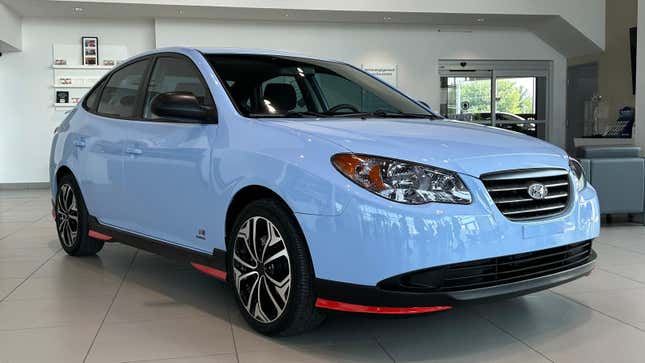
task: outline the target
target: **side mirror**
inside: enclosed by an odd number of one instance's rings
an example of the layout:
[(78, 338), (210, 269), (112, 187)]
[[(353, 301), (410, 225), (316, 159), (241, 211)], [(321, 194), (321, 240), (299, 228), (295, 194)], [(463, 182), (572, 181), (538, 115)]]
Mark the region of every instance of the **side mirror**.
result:
[(199, 122), (217, 122), (217, 113), (215, 107), (211, 107), (200, 105), (195, 95), (189, 92), (170, 92), (158, 95), (153, 100), (151, 106), (151, 111), (156, 115), (160, 117), (181, 118), (179, 119), (193, 120)]

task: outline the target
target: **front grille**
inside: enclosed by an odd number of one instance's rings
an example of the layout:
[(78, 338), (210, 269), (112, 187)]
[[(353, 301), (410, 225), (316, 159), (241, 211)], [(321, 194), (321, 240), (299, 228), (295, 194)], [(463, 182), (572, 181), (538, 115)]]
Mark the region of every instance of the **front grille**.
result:
[(423, 292), (460, 291), (493, 286), (526, 280), (552, 274), (571, 269), (589, 262), (592, 258), (592, 241), (587, 241), (559, 247), (524, 253), (443, 266), (410, 273), (385, 280), (379, 283), (379, 287), (390, 290), (416, 291)]
[[(548, 217), (562, 213), (568, 207), (570, 189), (568, 172), (560, 169), (546, 169), (540, 170), (521, 171), (489, 174), (481, 178), (489, 194), (502, 214), (512, 220), (525, 220)], [(542, 199), (534, 199), (529, 194), (529, 186), (538, 183), (544, 185), (549, 193)]]

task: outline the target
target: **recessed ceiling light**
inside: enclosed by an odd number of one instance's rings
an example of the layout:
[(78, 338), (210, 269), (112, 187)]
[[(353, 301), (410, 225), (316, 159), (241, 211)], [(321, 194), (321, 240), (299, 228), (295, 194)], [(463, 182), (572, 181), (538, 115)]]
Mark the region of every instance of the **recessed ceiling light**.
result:
[(82, 12), (85, 10), (81, 7), (76, 7), (72, 9), (74, 10), (72, 11), (77, 12)]

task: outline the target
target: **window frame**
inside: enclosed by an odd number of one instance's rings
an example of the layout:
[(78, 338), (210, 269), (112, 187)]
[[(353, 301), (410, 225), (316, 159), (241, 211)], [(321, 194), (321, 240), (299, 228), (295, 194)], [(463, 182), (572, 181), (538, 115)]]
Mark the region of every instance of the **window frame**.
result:
[[(146, 55), (132, 59), (116, 67), (103, 77), (87, 94), (89, 94), (95, 90), (99, 92), (96, 110), (90, 110), (87, 104), (87, 97), (84, 97), (82, 104), (83, 109), (87, 112), (95, 115), (115, 120), (125, 121), (188, 124), (194, 125), (199, 123), (176, 119), (169, 119), (165, 118), (155, 119), (147, 119), (143, 117), (143, 113), (145, 105), (145, 98), (154, 67), (158, 58), (176, 58), (186, 60), (193, 68), (198, 75), (200, 80), (217, 113), (217, 106), (212, 93), (202, 73), (190, 57), (183, 54), (172, 52), (160, 52)], [(133, 117), (117, 117), (113, 115), (98, 112), (98, 106), (103, 95), (104, 89), (114, 74), (126, 67), (142, 61), (148, 62), (146, 69), (143, 74), (142, 81), (137, 92), (137, 101), (135, 107), (135, 112)], [(217, 120), (200, 122), (199, 124), (218, 124)]]

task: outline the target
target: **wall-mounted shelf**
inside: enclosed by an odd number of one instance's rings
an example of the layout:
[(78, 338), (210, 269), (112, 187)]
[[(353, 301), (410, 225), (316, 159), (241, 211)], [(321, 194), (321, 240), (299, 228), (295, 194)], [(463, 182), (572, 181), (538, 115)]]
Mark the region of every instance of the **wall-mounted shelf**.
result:
[(60, 89), (67, 88), (71, 88), (88, 89), (94, 86), (86, 85), (52, 85), (51, 88)]
[(113, 68), (115, 67), (113, 66), (104, 66), (98, 65), (94, 66), (90, 65), (52, 65), (53, 70), (54, 69), (66, 69), (87, 70), (109, 70)]
[(54, 103), (54, 107), (59, 108), (72, 108), (76, 106), (78, 104), (74, 103)]
[[(52, 97), (49, 106), (55, 111), (60, 113), (69, 112), (77, 106), (77, 101), (82, 100), (86, 93), (101, 79), (117, 65), (104, 65), (103, 61), (110, 60), (116, 63), (128, 58), (127, 47), (122, 45), (100, 45), (100, 58), (97, 59), (98, 65), (86, 65), (80, 64), (81, 56), (83, 52), (82, 45), (79, 39), (69, 44), (52, 44), (52, 57), (48, 65), (53, 77), (48, 86), (49, 91)], [(55, 64), (57, 60), (64, 60), (66, 64)], [(60, 100), (68, 100), (68, 103), (59, 103)]]

